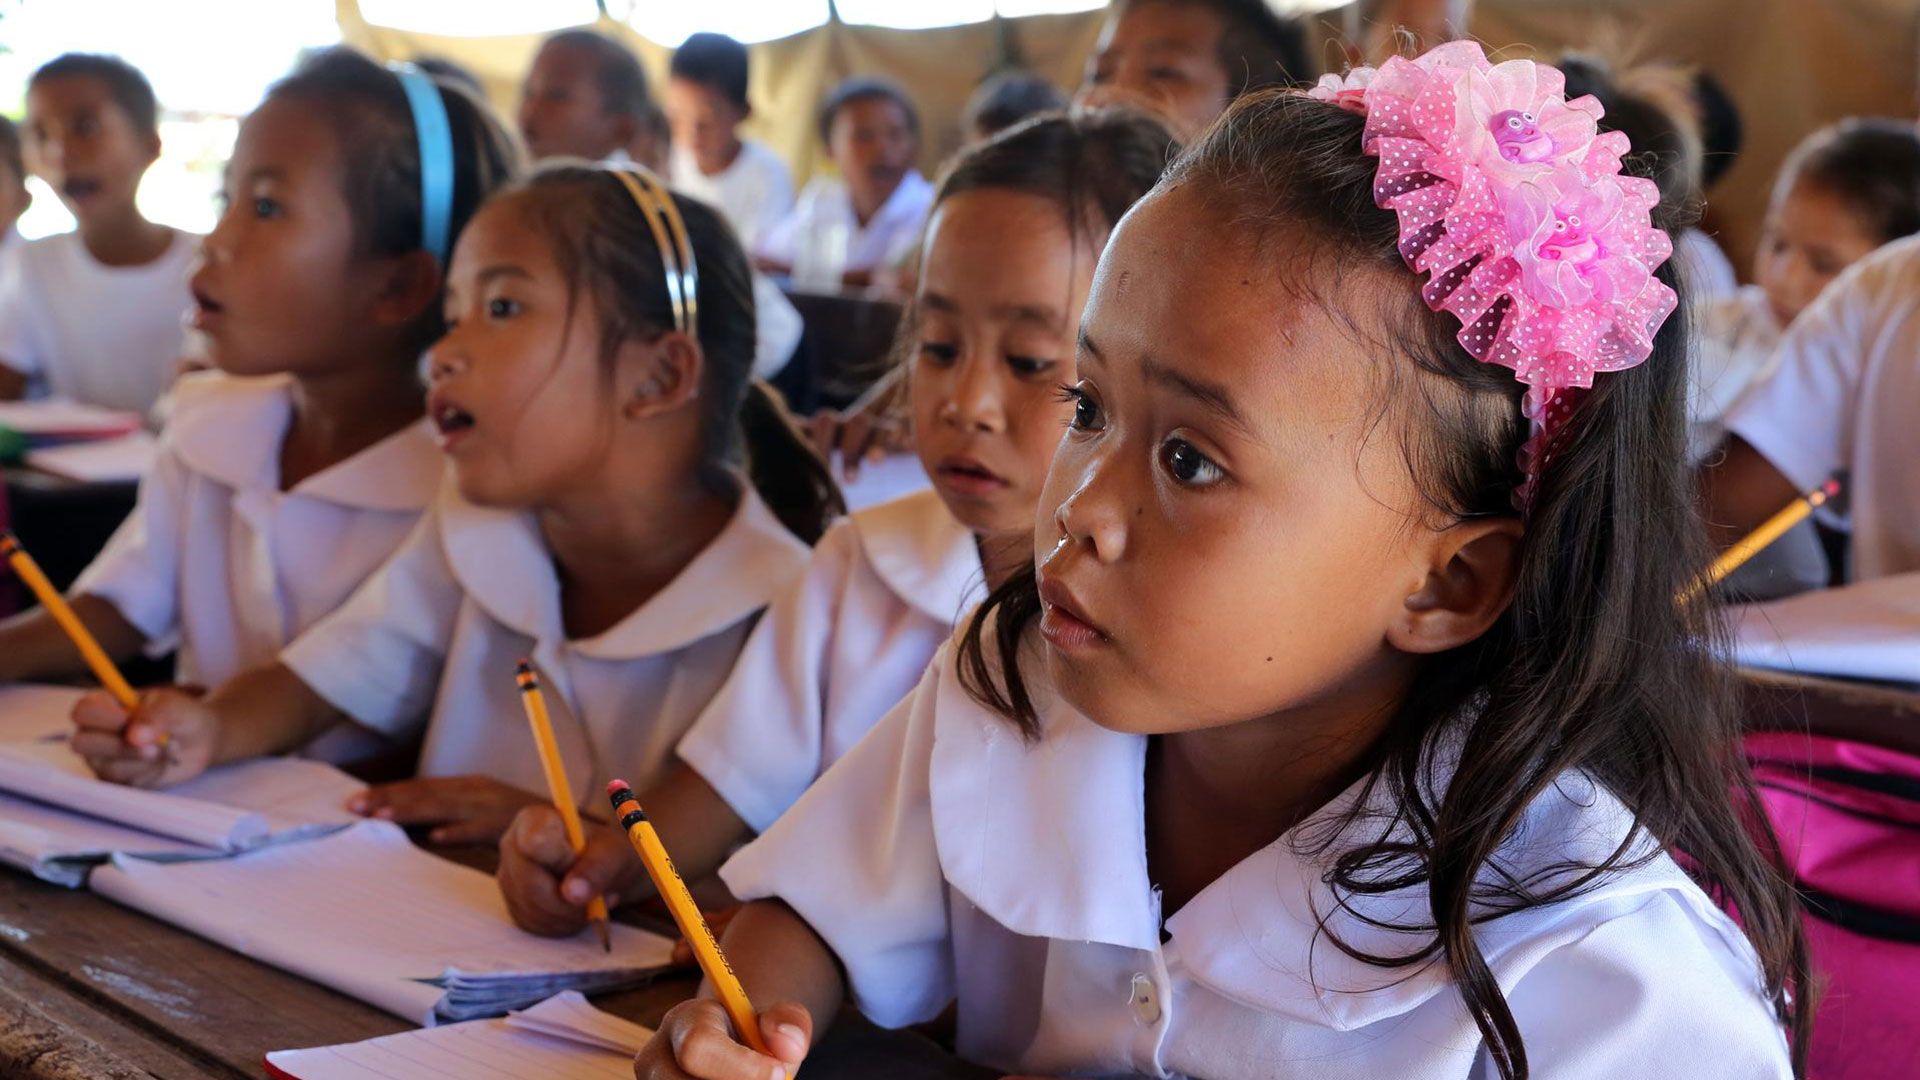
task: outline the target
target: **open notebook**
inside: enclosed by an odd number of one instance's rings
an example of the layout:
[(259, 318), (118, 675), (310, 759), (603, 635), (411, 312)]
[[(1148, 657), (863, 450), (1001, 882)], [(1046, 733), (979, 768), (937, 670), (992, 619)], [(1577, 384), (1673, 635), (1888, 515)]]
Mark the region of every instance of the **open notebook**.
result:
[(158, 455), (158, 441), (144, 430), (113, 438), (69, 443), (30, 450), (26, 456), (26, 464), (43, 472), (81, 482), (128, 482), (140, 480), (152, 467)]
[(306, 843), (269, 847), (227, 859), (167, 864), (118, 856), (94, 872), (90, 886), (97, 892), (266, 963), (313, 980), (420, 1025), (493, 1016), (571, 988), (592, 994), (638, 984), (659, 971), (671, 958), (670, 940), (623, 925), (612, 926), (613, 952), (605, 953), (590, 932), (559, 941), (526, 934), (513, 926), (493, 877), (419, 849), (391, 822), (363, 821), (345, 830)]
[(1735, 608), (1732, 613), (1735, 662), (1748, 666), (1830, 676), (1920, 684), (1920, 572), (1859, 581), (1847, 586), (1804, 593), (1783, 600)]
[(344, 808), (345, 800), (364, 785), (328, 765), (294, 758), (265, 758), (219, 768), (166, 790), (144, 790), (99, 781), (64, 743), (43, 738), (0, 744), (0, 862), (27, 870), (44, 880), (74, 888), (83, 883), (90, 869), (117, 852), (166, 861), (224, 856), (282, 841), (311, 838), (342, 828), (358, 819)]
[(652, 1035), (651, 1030), (592, 1008), (580, 994), (571, 990), (503, 1018), (470, 1021), (386, 1036), (358, 1043), (270, 1053), (265, 1060), (270, 1075), (288, 1080), (517, 1080), (536, 1076), (545, 1080), (631, 1080), (633, 1057)]

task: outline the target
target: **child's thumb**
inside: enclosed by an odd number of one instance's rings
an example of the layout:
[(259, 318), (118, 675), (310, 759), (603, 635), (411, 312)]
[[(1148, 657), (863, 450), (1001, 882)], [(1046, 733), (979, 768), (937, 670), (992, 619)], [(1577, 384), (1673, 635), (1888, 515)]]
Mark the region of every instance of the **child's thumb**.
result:
[(804, 1007), (794, 1002), (779, 1002), (761, 1012), (759, 1018), (762, 1036), (769, 1050), (779, 1059), (789, 1064), (798, 1065), (806, 1055), (811, 1044), (812, 1018)]

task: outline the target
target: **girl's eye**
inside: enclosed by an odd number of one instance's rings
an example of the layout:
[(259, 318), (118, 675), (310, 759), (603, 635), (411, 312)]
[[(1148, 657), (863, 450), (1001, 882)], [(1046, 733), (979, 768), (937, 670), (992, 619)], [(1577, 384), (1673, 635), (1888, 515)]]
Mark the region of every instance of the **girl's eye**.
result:
[(1161, 452), (1162, 463), (1169, 473), (1179, 483), (1189, 486), (1208, 486), (1224, 478), (1224, 471), (1191, 444), (1181, 439), (1171, 439), (1163, 445)]
[(521, 306), (518, 301), (504, 297), (495, 297), (487, 302), (487, 312), (490, 317), (498, 319), (510, 318), (521, 312)]
[(1105, 424), (1097, 404), (1093, 399), (1080, 385), (1062, 385), (1060, 389), (1060, 399), (1074, 405), (1074, 411), (1069, 424), (1073, 430), (1085, 432), (1099, 431)]
[(257, 219), (268, 219), (275, 218), (281, 215), (281, 207), (278, 202), (270, 198), (262, 196), (252, 199), (253, 212)]
[(923, 341), (920, 346), (920, 352), (922, 357), (940, 366), (947, 366), (952, 364), (958, 359), (958, 346), (948, 343)]
[(1044, 374), (1055, 366), (1055, 361), (1040, 358), (1009, 355), (1005, 358), (1009, 366), (1018, 374), (1025, 376), (1035, 376)]

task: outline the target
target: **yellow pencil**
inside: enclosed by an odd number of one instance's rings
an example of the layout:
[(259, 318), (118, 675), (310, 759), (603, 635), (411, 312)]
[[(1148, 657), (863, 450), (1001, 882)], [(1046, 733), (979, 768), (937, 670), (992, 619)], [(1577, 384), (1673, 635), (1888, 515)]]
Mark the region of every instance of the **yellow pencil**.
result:
[(1838, 479), (1831, 479), (1792, 502), (1722, 553), (1702, 578), (1697, 581), (1682, 594), (1682, 601), (1689, 601), (1726, 578), (1755, 555), (1770, 545), (1838, 493), (1840, 486)]
[[(585, 837), (578, 811), (554, 736), (544, 698), (530, 660), (523, 660), (518, 663), (516, 678), (553, 801), (563, 820), (570, 844), (577, 855), (585, 850)], [(610, 952), (609, 914), (604, 897), (596, 895), (588, 903), (587, 912), (596, 929), (604, 951)]]
[(730, 1019), (748, 1046), (762, 1055), (773, 1056), (762, 1038), (754, 1009), (651, 824), (625, 781), (613, 780), (607, 788), (616, 819), (625, 830), (678, 927), (690, 945), (702, 971), (713, 984)]
[(100, 683), (130, 713), (137, 707), (139, 697), (60, 593), (10, 532), (0, 533), (0, 556), (4, 556), (20, 579), (25, 582), (41, 604), (69, 636)]

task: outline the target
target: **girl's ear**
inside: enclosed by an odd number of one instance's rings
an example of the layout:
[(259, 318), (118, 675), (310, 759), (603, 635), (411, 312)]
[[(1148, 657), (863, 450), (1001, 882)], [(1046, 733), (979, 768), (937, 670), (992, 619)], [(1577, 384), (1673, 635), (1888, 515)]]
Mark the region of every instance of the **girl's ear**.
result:
[(1507, 609), (1515, 587), (1524, 528), (1518, 518), (1504, 517), (1461, 522), (1437, 534), (1430, 550), (1430, 570), (1418, 589), (1405, 598), (1403, 613), (1387, 628), (1388, 643), (1404, 653), (1426, 654), (1443, 652), (1469, 643), (1484, 634)]
[(384, 261), (384, 276), (371, 313), (377, 325), (392, 327), (410, 325), (432, 306), (440, 302), (444, 274), (437, 259), (425, 250), (416, 250)]
[(683, 332), (669, 331), (650, 341), (633, 340), (622, 345), (616, 356), (616, 389), (623, 419), (642, 420), (677, 410), (698, 398), (704, 370), (704, 354), (698, 340)]

